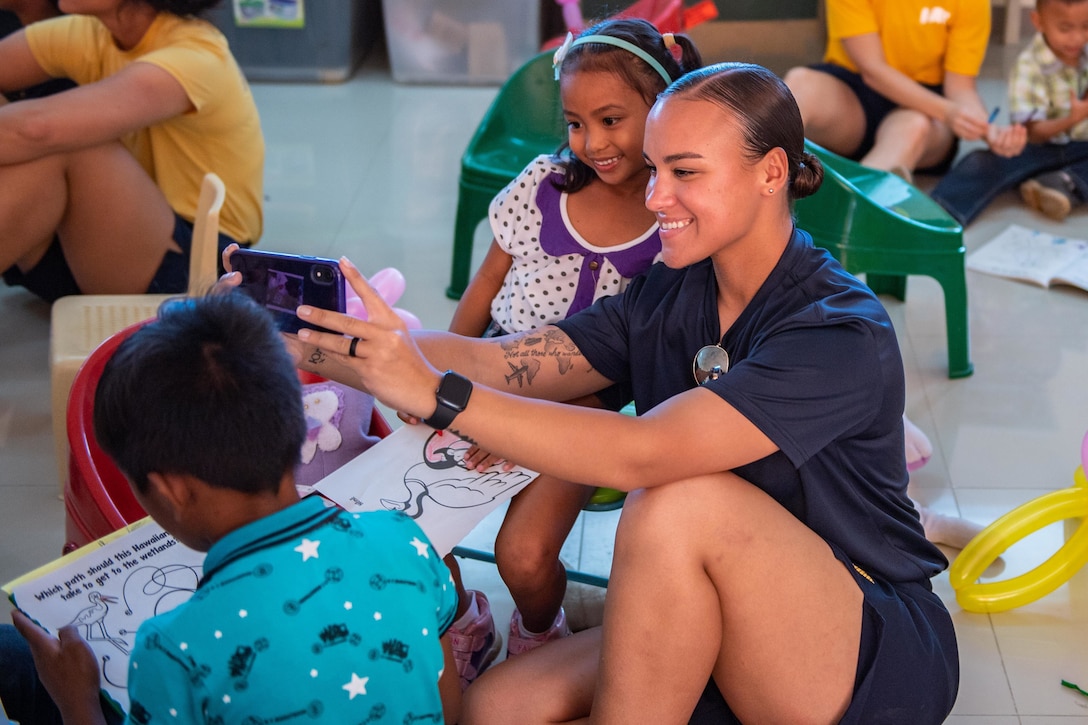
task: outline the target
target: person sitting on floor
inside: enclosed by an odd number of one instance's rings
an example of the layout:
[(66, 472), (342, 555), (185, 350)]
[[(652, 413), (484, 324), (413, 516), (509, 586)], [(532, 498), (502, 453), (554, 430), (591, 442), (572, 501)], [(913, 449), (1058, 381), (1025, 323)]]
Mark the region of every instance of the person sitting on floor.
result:
[(219, 0), (107, 0), (79, 4), (80, 12), (35, 22), (0, 41), (0, 95), (57, 78), (72, 78), (78, 88), (0, 107), (0, 256), (0, 271), (8, 285), (21, 285), (47, 301), (71, 294), (172, 293), (187, 290), (193, 220), (204, 175), (211, 170), (222, 178), (228, 191), (220, 218), (220, 250), (232, 241), (247, 245), (258, 242), (262, 231), (264, 144), (257, 109), (249, 87), (219, 30), (196, 15), (214, 6)]
[(934, 188), (932, 197), (963, 225), (969, 224), (1000, 194), (1019, 185), (1021, 194), (1028, 206), (1057, 221), (1064, 220), (1074, 207), (1088, 200), (1088, 99), (1084, 98), (1088, 81), (1088, 0), (1038, 0), (1030, 18), (1038, 32), (1018, 57), (1009, 80), (1010, 117), (1027, 128), (1028, 142), (1020, 154), (1006, 157), (981, 148), (965, 156)]
[(957, 154), (959, 140), (984, 140), (997, 154), (1011, 154), (1023, 147), (1024, 129), (991, 124), (977, 88), (977, 76), (983, 61), (990, 33), (990, 0), (968, 0), (947, 6), (934, 6), (926, 0), (827, 0), (827, 47), (823, 63), (790, 69), (784, 77), (800, 107), (807, 137), (821, 146), (873, 168), (889, 170), (911, 181), (914, 171), (945, 173)]

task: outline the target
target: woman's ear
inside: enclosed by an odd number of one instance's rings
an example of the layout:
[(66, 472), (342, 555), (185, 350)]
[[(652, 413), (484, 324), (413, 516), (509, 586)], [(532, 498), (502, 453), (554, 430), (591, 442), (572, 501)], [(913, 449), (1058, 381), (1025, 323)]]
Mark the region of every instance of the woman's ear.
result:
[(763, 181), (767, 190), (772, 194), (777, 193), (786, 193), (789, 177), (789, 171), (788, 158), (784, 150), (780, 147), (775, 147), (764, 156), (760, 163), (761, 171), (763, 175)]

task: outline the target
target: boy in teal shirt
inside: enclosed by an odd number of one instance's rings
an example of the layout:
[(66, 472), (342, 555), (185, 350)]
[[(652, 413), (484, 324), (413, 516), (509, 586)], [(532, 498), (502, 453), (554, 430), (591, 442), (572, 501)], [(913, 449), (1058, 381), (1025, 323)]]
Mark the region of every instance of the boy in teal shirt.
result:
[[(404, 515), (387, 511), (353, 514), (327, 507), (316, 497), (299, 502), (292, 476), (306, 429), (296, 371), (267, 313), (243, 295), (236, 293), (167, 302), (157, 318), (120, 345), (103, 372), (95, 398), (95, 430), (99, 443), (129, 479), (141, 505), (180, 542), (207, 553), (202, 581), (190, 601), (141, 625), (129, 664), (130, 723), (370, 722), (456, 722), (461, 692), (446, 633), (455, 613), (456, 595), (448, 571), (420, 528)], [(16, 626), (28, 640), (41, 678), (67, 724), (105, 722), (98, 701), (98, 665), (73, 630), (55, 639), (17, 613)]]

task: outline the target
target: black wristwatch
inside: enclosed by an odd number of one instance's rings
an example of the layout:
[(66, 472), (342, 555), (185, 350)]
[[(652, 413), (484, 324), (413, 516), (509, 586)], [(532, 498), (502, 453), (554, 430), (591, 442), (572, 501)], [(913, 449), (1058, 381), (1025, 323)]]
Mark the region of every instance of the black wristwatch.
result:
[(430, 418), (424, 419), (424, 423), (438, 430), (444, 430), (450, 425), (458, 414), (464, 410), (468, 403), (473, 389), (472, 382), (463, 376), (451, 370), (447, 370), (443, 376), (436, 392), (437, 408)]

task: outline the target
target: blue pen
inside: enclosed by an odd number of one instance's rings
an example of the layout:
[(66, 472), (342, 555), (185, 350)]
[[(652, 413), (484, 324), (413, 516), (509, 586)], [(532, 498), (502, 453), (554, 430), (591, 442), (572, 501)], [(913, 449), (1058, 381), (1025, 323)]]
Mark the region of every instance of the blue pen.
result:
[(988, 124), (992, 124), (996, 119), (1000, 111), (1000, 107), (996, 106), (991, 113), (988, 120)]

